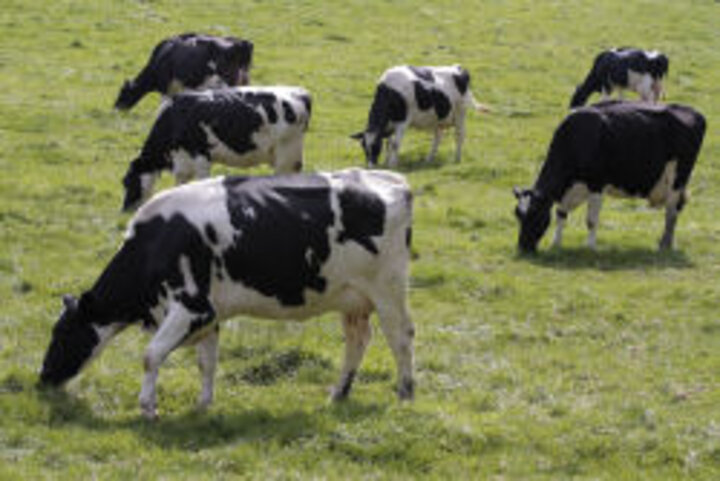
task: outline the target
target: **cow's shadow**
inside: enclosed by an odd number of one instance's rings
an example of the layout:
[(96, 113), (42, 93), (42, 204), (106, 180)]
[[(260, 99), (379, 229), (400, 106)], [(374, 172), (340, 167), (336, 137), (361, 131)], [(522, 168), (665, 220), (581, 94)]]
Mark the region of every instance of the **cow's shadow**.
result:
[(39, 391), (39, 396), (49, 409), (48, 425), (55, 427), (73, 426), (92, 431), (119, 431), (130, 430), (140, 437), (160, 447), (195, 451), (236, 442), (261, 442), (276, 441), (284, 444), (313, 435), (320, 429), (324, 417), (330, 416), (342, 422), (358, 421), (370, 417), (381, 417), (389, 407), (375, 403), (363, 403), (349, 399), (340, 403), (320, 402), (315, 410), (294, 410), (278, 414), (263, 408), (254, 408), (231, 413), (215, 411), (212, 407), (208, 412), (199, 412), (191, 408), (184, 412), (166, 414), (153, 421), (146, 420), (138, 414), (126, 419), (107, 419), (97, 415), (86, 401), (64, 391)]
[(563, 247), (561, 248), (551, 248), (532, 254), (518, 254), (518, 257), (539, 266), (557, 269), (578, 270), (590, 269), (603, 271), (642, 270), (684, 269), (695, 267), (693, 263), (682, 250), (660, 251), (652, 248), (638, 247), (631, 247), (627, 248), (617, 247), (601, 248), (597, 250), (593, 250), (586, 247)]

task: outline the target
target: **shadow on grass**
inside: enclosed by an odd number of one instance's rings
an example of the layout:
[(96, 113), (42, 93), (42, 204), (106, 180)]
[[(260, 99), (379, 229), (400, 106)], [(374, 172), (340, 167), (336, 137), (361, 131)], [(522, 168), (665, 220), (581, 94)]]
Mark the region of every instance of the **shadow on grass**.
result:
[(448, 163), (442, 155), (438, 154), (433, 161), (430, 162), (426, 161), (425, 156), (399, 155), (398, 164), (396, 170), (402, 173), (411, 173), (415, 172), (437, 170), (443, 168)]
[(140, 437), (162, 448), (186, 449), (192, 451), (238, 442), (273, 442), (288, 444), (300, 439), (313, 436), (323, 430), (323, 418), (330, 417), (340, 422), (358, 422), (367, 418), (382, 417), (389, 407), (376, 403), (362, 403), (350, 399), (339, 403), (320, 402), (314, 411), (295, 410), (278, 414), (262, 408), (257, 408), (230, 413), (202, 412), (191, 409), (183, 413), (160, 416), (157, 420), (149, 421), (141, 417), (139, 413), (130, 419), (107, 419), (97, 416), (87, 402), (64, 391), (26, 386), (24, 390), (36, 390), (39, 399), (49, 408), (48, 424), (57, 429), (72, 426), (94, 431), (130, 430)]
[(589, 269), (595, 269), (605, 271), (667, 269), (682, 269), (695, 267), (693, 262), (689, 260), (683, 251), (660, 251), (653, 249), (639, 247), (602, 249), (596, 252), (584, 246), (576, 248), (553, 248), (533, 254), (518, 254), (518, 258), (524, 259), (533, 264), (543, 267), (572, 270)]

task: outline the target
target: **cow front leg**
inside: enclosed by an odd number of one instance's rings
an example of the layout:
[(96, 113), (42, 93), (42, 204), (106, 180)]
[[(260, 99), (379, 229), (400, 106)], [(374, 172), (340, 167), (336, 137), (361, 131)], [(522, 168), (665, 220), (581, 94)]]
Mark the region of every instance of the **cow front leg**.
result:
[(458, 163), (461, 161), (462, 153), (462, 149), (465, 138), (465, 113), (466, 112), (462, 111), (457, 113), (457, 119), (455, 125), (455, 140), (456, 144), (455, 155), (455, 162)]
[(393, 135), (388, 139), (388, 144), (387, 148), (388, 152), (388, 166), (392, 168), (396, 168), (398, 163), (399, 151), (406, 128), (407, 127), (402, 124), (395, 127), (395, 131)]
[(202, 387), (198, 402), (198, 409), (201, 410), (207, 409), (213, 401), (214, 385), (214, 381), (217, 363), (217, 359), (219, 335), (219, 326), (216, 324), (205, 337), (200, 340), (196, 346), (197, 353), (198, 365), (201, 374), (202, 382)]
[(157, 417), (156, 385), (160, 367), (169, 354), (197, 330), (205, 326), (212, 321), (212, 314), (199, 315), (190, 311), (182, 304), (178, 303), (171, 306), (165, 319), (147, 347), (144, 357), (144, 376), (139, 401), (142, 414), (148, 419), (153, 419)]
[(340, 377), (337, 385), (333, 387), (331, 397), (332, 401), (340, 401), (346, 399), (350, 392), (360, 364), (371, 338), (372, 332), (369, 320), (369, 314), (364, 313), (355, 315), (345, 314), (342, 321), (343, 325), (345, 340), (345, 355)]
[(437, 153), (443, 134), (442, 129), (438, 128), (434, 131), (434, 135), (432, 144), (431, 149), (425, 160), (428, 164), (429, 163), (433, 162)]
[(569, 213), (585, 201), (588, 197), (589, 191), (586, 185), (582, 183), (576, 183), (564, 194), (556, 210), (556, 228), (553, 240), (552, 247), (561, 247), (563, 231), (566, 224)]
[(588, 236), (587, 243), (588, 247), (594, 250), (596, 249), (597, 233), (597, 229), (599, 221), (599, 215), (602, 205), (602, 193), (591, 193), (588, 198), (587, 216), (586, 221), (588, 232)]

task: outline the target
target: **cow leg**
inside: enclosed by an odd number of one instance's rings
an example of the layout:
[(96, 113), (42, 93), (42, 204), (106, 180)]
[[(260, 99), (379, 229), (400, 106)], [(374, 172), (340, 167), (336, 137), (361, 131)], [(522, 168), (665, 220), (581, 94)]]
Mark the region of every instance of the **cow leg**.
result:
[(437, 153), (443, 134), (442, 129), (438, 128), (434, 131), (434, 136), (432, 145), (429, 153), (426, 158), (427, 163), (433, 162)]
[(599, 215), (602, 205), (602, 193), (591, 193), (588, 198), (587, 216), (586, 220), (588, 231), (588, 238), (587, 243), (590, 248), (594, 250), (596, 249), (596, 242), (597, 228), (599, 220)]
[(382, 331), (387, 340), (396, 362), (398, 377), (398, 398), (403, 399), (412, 399), (414, 395), (413, 360), (414, 355), (413, 350), (414, 326), (410, 318), (406, 300), (407, 292), (407, 286), (406, 277), (402, 276), (379, 282), (384, 290), (371, 297), (378, 315)]
[(585, 184), (577, 183), (570, 188), (564, 195), (559, 205), (556, 210), (556, 228), (552, 245), (555, 247), (560, 247), (562, 243), (562, 235), (569, 213), (581, 204), (587, 199), (589, 191)]
[(660, 250), (669, 250), (673, 248), (674, 238), (674, 232), (677, 221), (678, 214), (682, 208), (684, 201), (684, 192), (676, 192), (678, 191), (672, 193), (665, 209), (665, 226), (664, 231), (659, 243)]
[(198, 365), (202, 379), (202, 390), (198, 402), (198, 409), (206, 409), (212, 403), (214, 388), (214, 379), (216, 370), (219, 334), (219, 326), (215, 325), (206, 336), (199, 341), (196, 346), (197, 353)]
[(210, 172), (211, 164), (208, 158), (203, 155), (199, 155), (194, 158), (194, 179), (204, 179), (210, 177)]
[(296, 137), (282, 141), (276, 148), (275, 153), (274, 168), (276, 174), (288, 174), (301, 172), (303, 168), (303, 154), (304, 136), (301, 134)]
[(397, 167), (398, 161), (399, 151), (404, 134), (407, 126), (403, 124), (400, 124), (395, 127), (395, 131), (393, 136), (388, 139), (388, 166), (392, 168)]
[(340, 401), (346, 399), (349, 394), (359, 366), (363, 358), (366, 349), (370, 341), (372, 332), (368, 314), (355, 315), (345, 314), (343, 318), (343, 325), (345, 340), (345, 357), (339, 381), (337, 385), (333, 388), (331, 397), (332, 401)]
[(193, 331), (194, 326), (203, 326), (211, 323), (214, 315), (210, 313), (202, 315), (188, 311), (183, 304), (178, 303), (171, 306), (165, 319), (151, 341), (146, 350), (144, 358), (144, 378), (139, 398), (142, 414), (149, 419), (154, 419), (156, 415), (156, 384), (160, 366), (169, 354), (185, 340)]
[(176, 181), (176, 185), (180, 185), (188, 182), (192, 180), (196, 173), (195, 159), (190, 156), (185, 150), (180, 150), (172, 153), (172, 170)]
[(459, 163), (461, 161), (462, 151), (462, 147), (464, 142), (465, 136), (465, 113), (463, 109), (462, 111), (458, 112), (456, 116), (455, 129), (455, 142), (456, 140), (455, 159), (456, 163)]
[(637, 90), (642, 100), (650, 103), (654, 103), (655, 99), (654, 88), (654, 81), (650, 75), (644, 75), (640, 81), (637, 86)]

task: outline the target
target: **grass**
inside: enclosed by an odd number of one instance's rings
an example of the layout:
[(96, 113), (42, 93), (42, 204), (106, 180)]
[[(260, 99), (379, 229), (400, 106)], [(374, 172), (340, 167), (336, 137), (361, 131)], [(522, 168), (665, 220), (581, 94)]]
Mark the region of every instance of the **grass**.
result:
[[(0, 479), (308, 479), (718, 479), (720, 475), (720, 357), (718, 209), (720, 92), (717, 3), (708, 1), (464, 1), (232, 2), (5, 0), (0, 21), (0, 331)], [(328, 405), (327, 388), (336, 378), (342, 352), (342, 332), (334, 315), (299, 325), (239, 318), (224, 324), (215, 405), (204, 415), (191, 409), (200, 387), (192, 350), (177, 351), (167, 362), (159, 380), (161, 419), (152, 425), (140, 420), (137, 402), (145, 337), (136, 329), (124, 334), (62, 394), (43, 394), (35, 390), (36, 375), (64, 294), (88, 289), (120, 243), (127, 217), (119, 214), (122, 175), (153, 121), (159, 98), (150, 96), (128, 115), (110, 110), (122, 81), (139, 70), (155, 42), (168, 35), (190, 30), (243, 36), (256, 42), (254, 83), (302, 84), (315, 94), (315, 110), (305, 152), (309, 171), (362, 165), (360, 148), (347, 137), (363, 127), (375, 81), (384, 69), (395, 64), (462, 64), (471, 71), (475, 96), (495, 109), (492, 115), (470, 114), (463, 163), (453, 164), (451, 135), (442, 145), (437, 163), (421, 164), (431, 140), (426, 134), (407, 135), (400, 164), (417, 194), (411, 305), (417, 328), (417, 400), (398, 404), (391, 390), (395, 375), (389, 350), (378, 332), (369, 350), (350, 402)], [(583, 212), (571, 216), (563, 250), (548, 250), (548, 238), (535, 258), (517, 256), (511, 187), (533, 182), (553, 131), (566, 112), (570, 95), (599, 49), (620, 44), (664, 50), (671, 58), (668, 99), (698, 107), (708, 118), (709, 130), (691, 185), (693, 198), (679, 220), (676, 251), (659, 254), (654, 248), (664, 217), (638, 201), (605, 201), (596, 253), (584, 248)]]

